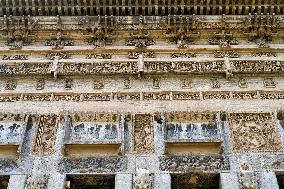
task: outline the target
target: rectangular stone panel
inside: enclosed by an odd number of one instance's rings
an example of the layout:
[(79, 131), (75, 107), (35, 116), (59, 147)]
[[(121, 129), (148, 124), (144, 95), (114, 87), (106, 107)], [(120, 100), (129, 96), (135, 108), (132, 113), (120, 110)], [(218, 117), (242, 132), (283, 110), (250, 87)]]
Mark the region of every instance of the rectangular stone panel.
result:
[(119, 114), (115, 113), (75, 113), (72, 117), (72, 123), (70, 128), (71, 132), (69, 138), (66, 142), (71, 143), (90, 143), (94, 142), (109, 143), (115, 141), (121, 140), (121, 136), (120, 123), (119, 125), (120, 118)]
[(54, 144), (55, 142), (57, 129), (59, 121), (58, 116), (54, 114), (51, 114), (47, 115), (40, 115), (40, 116), (36, 118), (37, 127), (36, 128), (36, 136), (33, 145), (33, 153), (37, 155), (51, 155), (54, 151)]
[(133, 139), (133, 149), (135, 153), (140, 154), (149, 154), (154, 153), (154, 137), (153, 120), (153, 116), (150, 114), (137, 114), (135, 115), (134, 116), (134, 120)]
[(231, 133), (230, 136), (233, 147), (233, 151), (237, 153), (248, 152), (283, 152), (283, 148), (281, 140), (280, 133), (277, 127), (276, 121), (274, 117), (271, 113), (230, 113), (228, 116)]

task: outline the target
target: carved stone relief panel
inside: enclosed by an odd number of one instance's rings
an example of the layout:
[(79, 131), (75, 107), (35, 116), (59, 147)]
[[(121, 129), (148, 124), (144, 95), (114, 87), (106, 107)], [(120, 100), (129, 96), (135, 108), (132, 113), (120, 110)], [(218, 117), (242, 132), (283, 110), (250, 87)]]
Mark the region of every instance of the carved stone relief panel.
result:
[(154, 176), (153, 173), (150, 173), (149, 167), (146, 166), (150, 166), (148, 164), (142, 161), (144, 164), (137, 167), (136, 170), (136, 174), (133, 175), (133, 183), (134, 189), (152, 189), (153, 187)]
[[(93, 142), (97, 141), (104, 142), (112, 141), (121, 139), (119, 122), (120, 120), (119, 114), (115, 113), (96, 114), (87, 114), (83, 113), (81, 114), (77, 113), (72, 116), (73, 117), (72, 121), (70, 139), (69, 137), (69, 142)], [(89, 117), (91, 119), (86, 119)], [(77, 118), (80, 117), (80, 119)]]
[(192, 86), (192, 80), (188, 79), (182, 79), (181, 82), (181, 88), (185, 89), (193, 87)]
[(153, 88), (155, 89), (159, 89), (160, 87), (160, 79), (158, 78), (153, 78)]
[(242, 189), (257, 189), (259, 188), (258, 177), (257, 173), (251, 172), (240, 172), (238, 176), (239, 177), (239, 181), (240, 187)]
[(36, 90), (43, 90), (45, 86), (45, 80), (44, 79), (41, 79), (37, 80), (36, 86)]
[(7, 82), (6, 80), (5, 86), (5, 90), (15, 90), (17, 86), (17, 82), (14, 80), (8, 80)]
[(134, 148), (133, 148), (135, 153), (142, 154), (149, 154), (154, 152), (154, 136), (153, 119), (152, 115), (148, 114), (137, 114), (133, 116), (135, 117), (134, 118), (133, 141)]
[(47, 115), (39, 115), (41, 116), (35, 118), (37, 123), (36, 132), (35, 138), (33, 144), (33, 153), (36, 155), (50, 155), (53, 153), (54, 149), (53, 149), (56, 137), (57, 128), (59, 123), (59, 116), (53, 114), (49, 114)]
[(129, 78), (125, 78), (127, 79), (124, 79), (123, 85), (124, 83), (124, 89), (130, 89), (131, 87), (131, 80)]
[(221, 84), (219, 80), (217, 79), (211, 79), (211, 87), (214, 88), (220, 88), (221, 86)]
[(73, 79), (65, 79), (65, 86), (64, 86), (66, 90), (71, 90), (73, 86)]
[(25, 121), (24, 119), (24, 115), (18, 114), (1, 114), (0, 117), (0, 144), (20, 144), (22, 141), (22, 139), (24, 131), (24, 125)]
[(104, 88), (104, 82), (103, 81), (95, 80), (93, 86), (95, 90), (102, 89)]
[(277, 85), (276, 81), (272, 78), (265, 78), (263, 82), (264, 86), (264, 87), (269, 88), (275, 88)]
[(283, 152), (283, 147), (281, 141), (280, 134), (277, 127), (275, 119), (271, 113), (231, 113), (228, 115), (231, 132), (231, 140), (233, 147), (233, 151), (238, 153), (239, 152)]
[(238, 86), (241, 88), (247, 88), (248, 86), (248, 84), (247, 79), (243, 78), (240, 78), (238, 81)]

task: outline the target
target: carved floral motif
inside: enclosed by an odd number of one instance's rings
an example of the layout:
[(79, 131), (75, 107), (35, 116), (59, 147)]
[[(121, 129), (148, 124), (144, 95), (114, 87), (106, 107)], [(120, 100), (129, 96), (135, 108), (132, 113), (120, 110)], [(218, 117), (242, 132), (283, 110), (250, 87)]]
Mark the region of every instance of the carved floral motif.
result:
[(279, 132), (272, 114), (268, 113), (229, 113), (229, 122), (231, 130), (231, 139), (233, 146), (233, 151), (236, 152), (279, 152), (283, 151), (282, 145)]
[(133, 138), (133, 149), (135, 153), (142, 154), (150, 154), (154, 152), (154, 135), (153, 120), (152, 115), (148, 114), (136, 114), (135, 116), (134, 114), (134, 119)]
[(50, 155), (53, 153), (54, 149), (53, 149), (55, 141), (58, 124), (58, 116), (56, 115), (51, 114), (49, 115), (40, 115), (37, 119), (37, 125), (36, 136), (34, 142), (33, 149), (33, 153), (37, 155)]

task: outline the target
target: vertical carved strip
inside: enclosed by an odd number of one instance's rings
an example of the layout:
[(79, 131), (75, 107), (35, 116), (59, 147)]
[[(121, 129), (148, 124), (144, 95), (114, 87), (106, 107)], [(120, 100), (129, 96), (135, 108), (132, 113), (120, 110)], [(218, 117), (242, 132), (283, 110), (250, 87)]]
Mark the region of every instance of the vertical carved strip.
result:
[(36, 135), (36, 137), (34, 142), (33, 153), (37, 155), (48, 155), (52, 154), (54, 150), (53, 148), (54, 146), (57, 129), (58, 124), (58, 120), (56, 115), (41, 115), (39, 118)]
[(154, 139), (153, 120), (152, 115), (148, 114), (136, 114), (134, 117), (134, 122), (133, 137), (133, 141), (134, 149), (133, 147), (134, 152), (138, 153), (139, 154), (145, 154), (154, 153)]

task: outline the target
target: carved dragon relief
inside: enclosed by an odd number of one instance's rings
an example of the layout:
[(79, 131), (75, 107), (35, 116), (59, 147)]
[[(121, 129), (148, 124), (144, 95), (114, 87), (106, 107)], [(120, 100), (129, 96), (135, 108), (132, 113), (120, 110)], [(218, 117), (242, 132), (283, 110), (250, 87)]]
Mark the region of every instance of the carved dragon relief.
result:
[(32, 18), (29, 16), (16, 17), (10, 16), (9, 17), (5, 16), (4, 15), (4, 19), (3, 23), (4, 27), (4, 31), (7, 36), (7, 45), (12, 49), (20, 49), (25, 45), (27, 45), (32, 42), (33, 33), (32, 32), (38, 22), (38, 19)]

